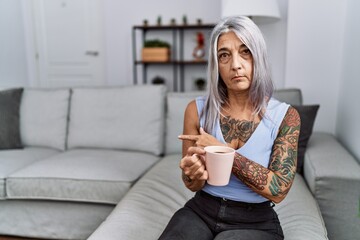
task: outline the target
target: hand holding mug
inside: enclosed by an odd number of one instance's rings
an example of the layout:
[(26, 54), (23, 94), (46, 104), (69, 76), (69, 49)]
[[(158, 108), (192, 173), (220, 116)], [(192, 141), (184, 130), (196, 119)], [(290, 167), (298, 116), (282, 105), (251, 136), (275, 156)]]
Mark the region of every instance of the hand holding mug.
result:
[(190, 147), (187, 152), (186, 156), (183, 157), (180, 162), (180, 169), (181, 167), (183, 173), (186, 177), (185, 181), (189, 183), (191, 183), (190, 189), (195, 191), (200, 189), (208, 178), (208, 174), (205, 168), (205, 166), (204, 157), (205, 153), (204, 149), (197, 147)]

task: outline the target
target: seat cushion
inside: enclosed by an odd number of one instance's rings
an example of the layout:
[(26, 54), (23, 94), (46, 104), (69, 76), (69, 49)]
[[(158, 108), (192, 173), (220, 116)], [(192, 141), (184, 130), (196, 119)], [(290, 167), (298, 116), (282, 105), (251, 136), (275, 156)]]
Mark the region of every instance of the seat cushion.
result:
[(1, 199), (6, 197), (5, 184), (5, 179), (11, 174), (16, 171), (25, 167), (34, 162), (39, 161), (46, 158), (56, 154), (60, 151), (54, 149), (46, 148), (29, 147), (23, 149), (1, 150), (0, 153), (0, 199)]
[(35, 163), (12, 174), (6, 179), (6, 187), (8, 198), (19, 199), (46, 199), (76, 201), (93, 202), (115, 204), (120, 200), (134, 182), (160, 158), (156, 156), (146, 153), (125, 151), (84, 149), (74, 149)]
[(2, 220), (0, 226), (0, 239), (4, 240), (3, 235), (26, 236), (26, 238), (15, 238), (18, 240), (38, 240), (42, 239), (83, 240), (87, 238), (108, 216), (115, 206), (108, 204), (87, 203), (77, 202), (68, 202), (39, 200), (35, 201), (29, 200), (9, 200), (0, 202), (0, 219)]
[[(109, 216), (91, 236), (87, 240), (116, 240), (120, 239), (135, 240), (141, 239), (146, 240), (158, 239), (161, 233), (175, 211), (184, 205), (186, 201), (195, 194), (185, 188), (181, 180), (181, 172), (178, 165), (181, 158), (180, 154), (169, 155), (164, 158), (157, 164), (133, 186)], [(138, 230), (141, 225), (141, 231)]]
[[(102, 225), (90, 236), (89, 240), (115, 240), (120, 239), (135, 240), (140, 239), (147, 240), (157, 239), (165, 228), (168, 222), (174, 213), (185, 204), (186, 201), (195, 194), (185, 188), (181, 180), (181, 172), (178, 166), (181, 156), (180, 154), (173, 154), (165, 157), (158, 163), (143, 177), (133, 186)], [(275, 207), (280, 219), (281, 224), (285, 235), (285, 239), (290, 240), (300, 240), (304, 239), (321, 240), (327, 240), (326, 232), (319, 209), (315, 201), (307, 187), (301, 175), (296, 175), (293, 185), (288, 195), (285, 200)], [(141, 231), (138, 230), (141, 225)]]
[(165, 99), (165, 86), (143, 85), (145, 86), (132, 86), (112, 88), (74, 88), (72, 96), (71, 105), (68, 146), (70, 148), (77, 148), (81, 147), (88, 148), (100, 148), (141, 151), (159, 154), (163, 152), (164, 119)]
[(295, 178), (292, 186), (288, 194), (284, 200), (275, 206), (275, 209), (278, 215), (284, 234), (286, 240), (295, 240), (310, 239), (314, 240), (327, 239), (327, 231), (318, 205), (307, 186), (303, 178), (300, 174), (297, 174)]
[(21, 139), (24, 146), (30, 146), (49, 147), (61, 150), (65, 149), (69, 101), (70, 93), (70, 89), (25, 89), (23, 93), (20, 109), (20, 127)]

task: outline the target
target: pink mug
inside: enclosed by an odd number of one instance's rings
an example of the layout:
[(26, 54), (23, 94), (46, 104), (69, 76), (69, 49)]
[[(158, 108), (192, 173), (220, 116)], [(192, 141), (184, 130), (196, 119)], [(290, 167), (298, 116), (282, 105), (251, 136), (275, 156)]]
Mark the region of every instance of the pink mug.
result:
[(205, 161), (206, 169), (209, 175), (207, 182), (211, 185), (218, 186), (224, 186), (228, 184), (230, 179), (235, 153), (235, 150), (232, 148), (224, 146), (208, 146), (203, 149), (206, 151), (205, 157)]

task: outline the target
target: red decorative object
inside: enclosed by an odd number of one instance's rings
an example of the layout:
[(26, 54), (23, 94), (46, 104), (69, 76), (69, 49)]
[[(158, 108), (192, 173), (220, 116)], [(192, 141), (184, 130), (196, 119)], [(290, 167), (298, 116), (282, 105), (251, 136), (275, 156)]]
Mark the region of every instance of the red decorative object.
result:
[(198, 32), (197, 35), (197, 40), (198, 46), (203, 46), (204, 44), (204, 36), (202, 32)]
[(197, 32), (197, 38), (196, 36), (197, 42), (197, 46), (194, 48), (193, 53), (193, 57), (197, 60), (203, 60), (204, 55), (205, 57), (204, 42), (204, 34), (201, 32)]

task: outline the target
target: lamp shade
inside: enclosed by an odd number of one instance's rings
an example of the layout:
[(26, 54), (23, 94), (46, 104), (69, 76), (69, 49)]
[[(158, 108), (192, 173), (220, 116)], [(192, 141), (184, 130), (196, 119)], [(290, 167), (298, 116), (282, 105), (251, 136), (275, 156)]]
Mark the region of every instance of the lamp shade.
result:
[(239, 15), (247, 16), (252, 18), (256, 22), (271, 22), (280, 19), (280, 13), (278, 4), (277, 0), (222, 0), (222, 5), (221, 16), (224, 17)]

